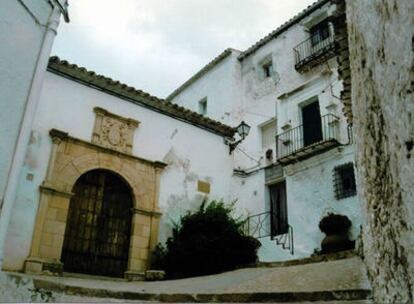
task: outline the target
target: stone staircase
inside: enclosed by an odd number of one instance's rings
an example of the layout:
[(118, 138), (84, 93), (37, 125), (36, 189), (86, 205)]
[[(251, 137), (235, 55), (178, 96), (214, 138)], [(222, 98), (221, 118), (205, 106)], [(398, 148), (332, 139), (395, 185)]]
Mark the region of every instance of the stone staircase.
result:
[(260, 263), (258, 267), (246, 268), (219, 274), (185, 279), (150, 282), (131, 282), (120, 280), (105, 280), (90, 276), (76, 277), (66, 274), (62, 277), (55, 277), (44, 275), (31, 276), (9, 272), (9, 276), (31, 278), (36, 289), (53, 291), (56, 301), (75, 302), (92, 301), (113, 302), (131, 300), (158, 302), (181, 303), (213, 302), (218, 303), (258, 303), (262, 302), (283, 303), (302, 303), (306, 302), (319, 303), (372, 303), (370, 288), (362, 261), (351, 253), (344, 253), (334, 256), (321, 256), (285, 262), (267, 263)]

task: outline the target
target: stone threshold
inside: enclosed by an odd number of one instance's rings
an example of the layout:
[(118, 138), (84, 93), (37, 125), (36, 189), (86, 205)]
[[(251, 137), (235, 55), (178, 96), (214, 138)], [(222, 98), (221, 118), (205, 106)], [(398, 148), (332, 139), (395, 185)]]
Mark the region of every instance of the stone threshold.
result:
[(358, 256), (357, 252), (354, 250), (348, 250), (335, 253), (327, 254), (315, 255), (310, 257), (299, 259), (289, 260), (285, 261), (265, 262), (260, 262), (256, 264), (256, 267), (281, 267), (301, 265), (313, 263), (317, 263), (331, 261), (339, 260), (353, 257)]
[(160, 302), (173, 303), (246, 303), (256, 302), (257, 303), (292, 303), (314, 301), (344, 301), (367, 300), (372, 300), (371, 291), (362, 289), (298, 292), (263, 292), (241, 293), (152, 293), (129, 291), (120, 291), (104, 289), (91, 288), (79, 286), (72, 286), (36, 278), (32, 278), (35, 288), (68, 294), (99, 298), (109, 298), (129, 300), (154, 301)]
[(127, 282), (129, 281), (125, 278), (96, 275), (87, 274), (70, 272), (63, 272), (61, 276), (61, 277), (70, 278), (75, 278), (91, 280), (101, 280), (115, 282)]

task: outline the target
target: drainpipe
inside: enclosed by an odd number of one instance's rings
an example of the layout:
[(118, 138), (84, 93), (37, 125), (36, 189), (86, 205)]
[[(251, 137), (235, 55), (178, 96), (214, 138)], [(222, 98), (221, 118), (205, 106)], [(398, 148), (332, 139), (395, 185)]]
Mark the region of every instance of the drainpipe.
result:
[(33, 18), (37, 26), (44, 26), (45, 30), (41, 47), (37, 59), (36, 66), (31, 83), (21, 124), (18, 137), (4, 194), (0, 217), (0, 271), (3, 267), (4, 251), (8, 228), (16, 195), (20, 172), (23, 165), (27, 147), (29, 140), (35, 113), (37, 106), (46, 70), (54, 39), (57, 33), (62, 6), (55, 4), (49, 18), (47, 24), (43, 25), (38, 23), (34, 15), (26, 8)]

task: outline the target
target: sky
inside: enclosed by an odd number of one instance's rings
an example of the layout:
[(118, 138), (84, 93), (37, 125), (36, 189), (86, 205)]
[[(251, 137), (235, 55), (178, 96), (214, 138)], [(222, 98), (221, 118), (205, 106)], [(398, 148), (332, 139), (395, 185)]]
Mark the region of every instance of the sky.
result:
[(70, 24), (61, 21), (51, 54), (76, 64), (159, 97), (164, 98), (224, 50), (229, 47), (243, 51), (316, 0), (69, 0)]

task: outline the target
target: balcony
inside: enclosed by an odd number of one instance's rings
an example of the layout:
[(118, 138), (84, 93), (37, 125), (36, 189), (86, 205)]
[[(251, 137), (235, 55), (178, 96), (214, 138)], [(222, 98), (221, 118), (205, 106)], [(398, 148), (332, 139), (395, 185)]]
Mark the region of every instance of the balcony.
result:
[(332, 114), (328, 114), (320, 117), (320, 122), (314, 125), (308, 125), (305, 127), (302, 125), (291, 129), (276, 136), (276, 143), (277, 159), (280, 164), (285, 165), (300, 161), (311, 157), (315, 155), (326, 151), (340, 145), (339, 138), (339, 118)]
[(302, 72), (327, 60), (335, 55), (335, 42), (333, 34), (329, 33), (326, 37), (319, 34), (315, 34), (310, 37), (295, 47), (293, 48), (295, 55), (295, 69), (300, 72)]

